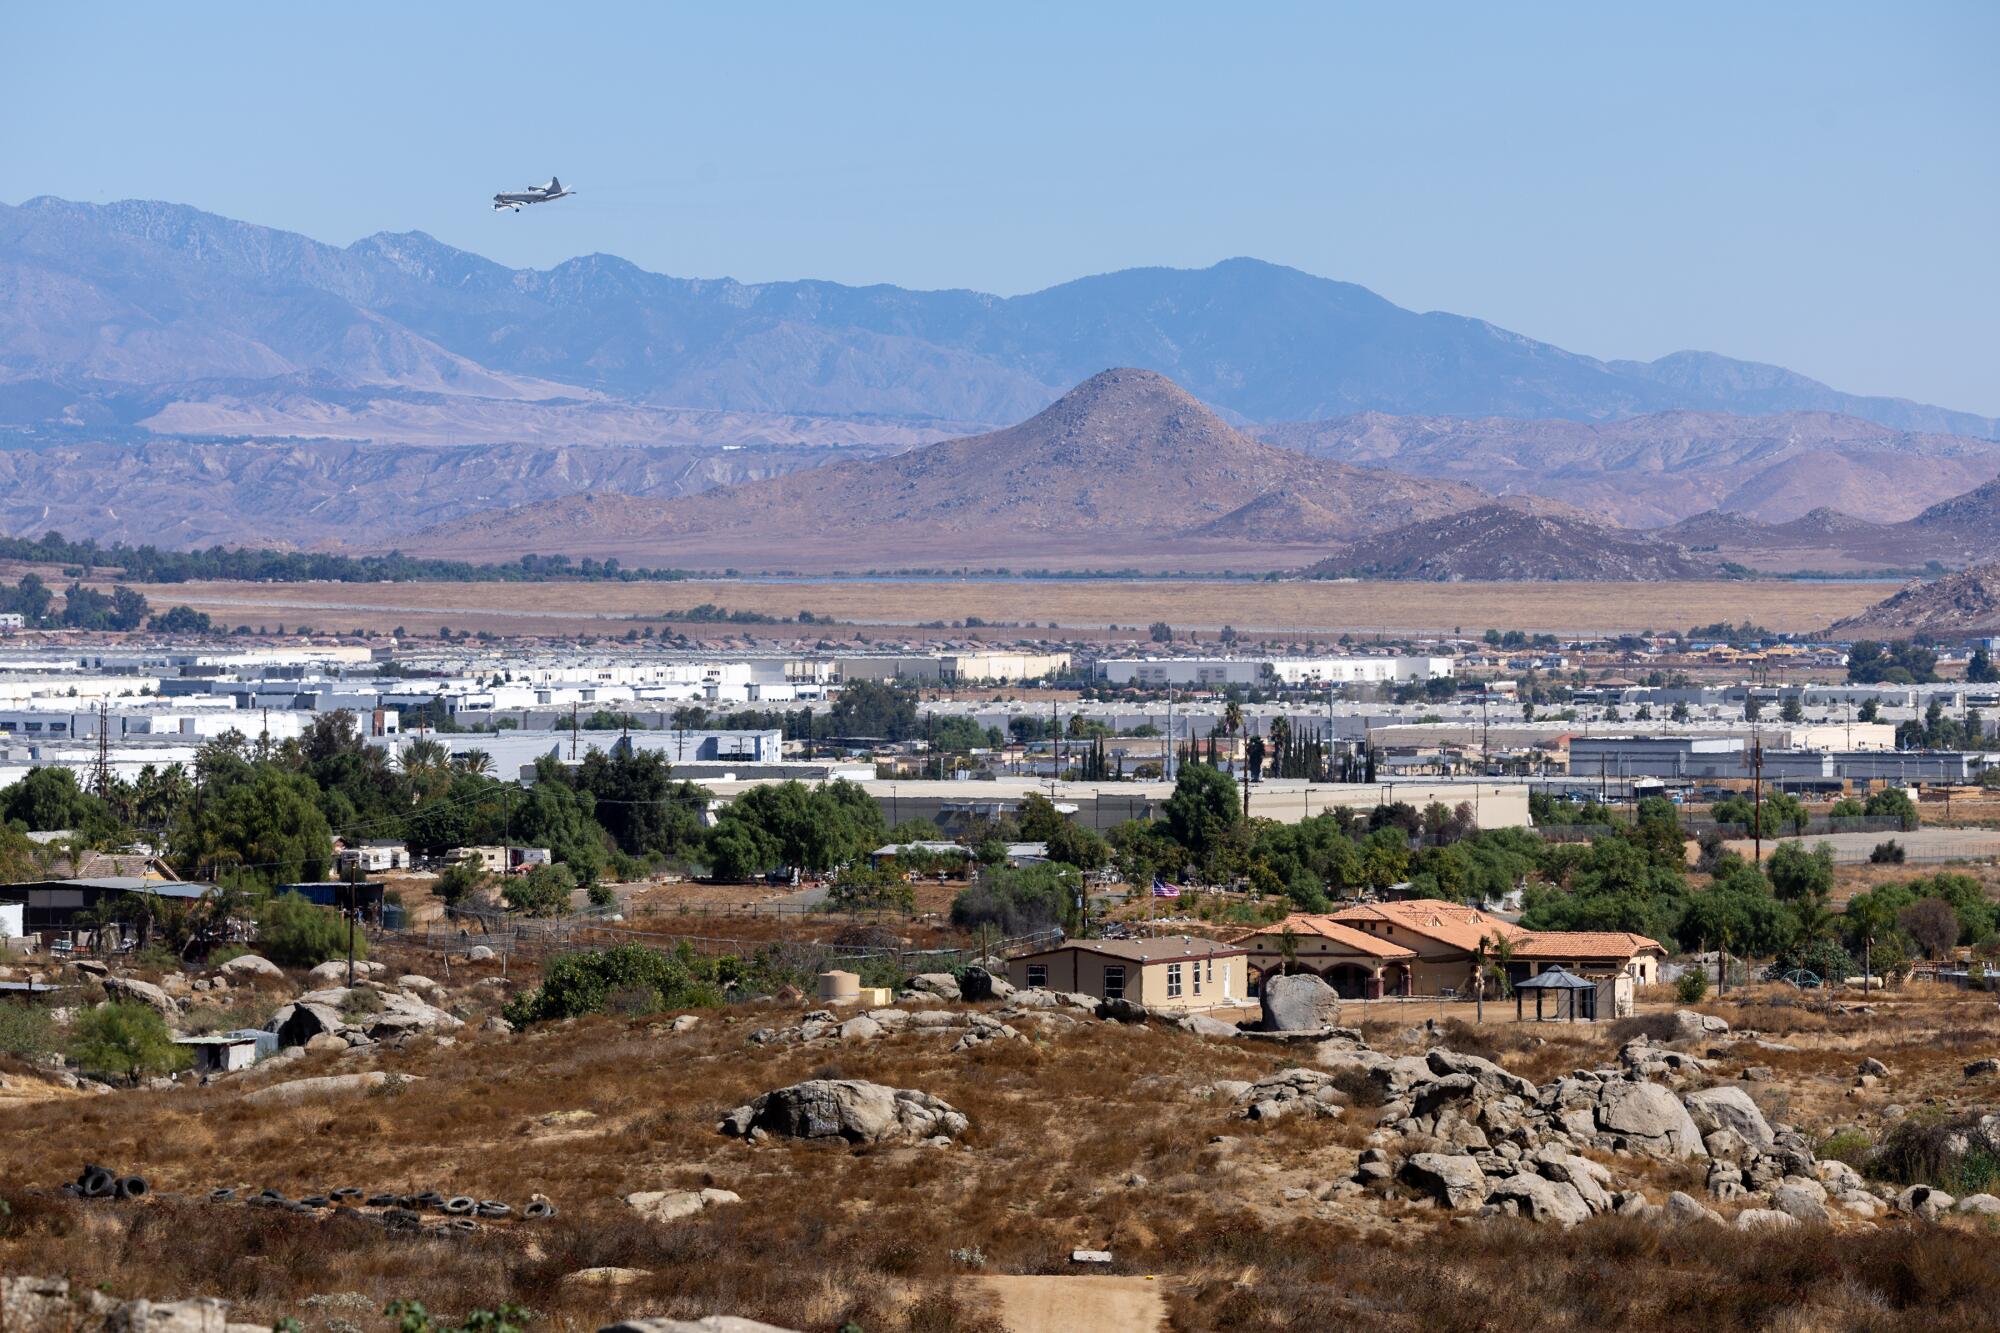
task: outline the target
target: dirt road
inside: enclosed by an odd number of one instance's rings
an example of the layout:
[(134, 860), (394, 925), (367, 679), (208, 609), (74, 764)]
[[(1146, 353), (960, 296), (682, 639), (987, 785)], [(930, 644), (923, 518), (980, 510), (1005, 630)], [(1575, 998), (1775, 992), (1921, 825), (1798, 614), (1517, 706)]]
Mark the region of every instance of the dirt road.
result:
[(1142, 1277), (1098, 1276), (1000, 1276), (980, 1279), (983, 1285), (997, 1297), (1001, 1321), (1009, 1333), (1154, 1333), (1166, 1327), (1166, 1305), (1160, 1281)]

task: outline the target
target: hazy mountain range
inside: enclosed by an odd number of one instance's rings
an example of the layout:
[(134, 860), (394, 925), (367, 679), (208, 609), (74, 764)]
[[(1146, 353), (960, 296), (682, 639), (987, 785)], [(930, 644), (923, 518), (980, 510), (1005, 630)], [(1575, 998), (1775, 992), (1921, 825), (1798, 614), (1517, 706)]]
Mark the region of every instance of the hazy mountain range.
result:
[[(1448, 485), (1399, 484), (1372, 470), (1344, 496), (1325, 484), (1224, 485), (1183, 507), (1171, 480), (1138, 477), (1181, 456), (1127, 456), (1123, 490), (1100, 498), (1145, 540), (1079, 527), (1075, 565), (1178, 533), (1216, 564), (1232, 542), (1265, 559), (1270, 541), (1327, 545), (1464, 510), (1470, 498), (1547, 496), (1614, 524), (1655, 527), (1718, 508), (1784, 524), (1826, 507), (1900, 521), (2000, 473), (2000, 421), (1904, 400), (1852, 396), (1781, 369), (1690, 351), (1649, 363), (1595, 360), (1459, 315), (1405, 311), (1363, 288), (1244, 258), (1197, 271), (1139, 269), (1082, 279), (1025, 296), (671, 278), (598, 254), (539, 271), (510, 269), (417, 233), (375, 235), (344, 248), (163, 202), (86, 205), (45, 198), (0, 211), (0, 528), (19, 533), (62, 527), (125, 540), (382, 545), (444, 525), (470, 541), (482, 514), (583, 494), (599, 523), (624, 499), (652, 502), (830, 463), (863, 463), (959, 436), (1003, 440), (963, 455), (991, 475), (960, 479), (967, 497), (1026, 483), (1028, 461), (1004, 455), (1026, 438), (993, 429), (1028, 419), (1111, 365), (1168, 375), (1232, 428), (1310, 457)], [(1142, 495), (1174, 510), (1142, 514)], [(1561, 506), (1524, 506), (1565, 522)], [(1279, 475), (1267, 459), (1244, 475)], [(1380, 513), (1353, 497), (1382, 496)]]

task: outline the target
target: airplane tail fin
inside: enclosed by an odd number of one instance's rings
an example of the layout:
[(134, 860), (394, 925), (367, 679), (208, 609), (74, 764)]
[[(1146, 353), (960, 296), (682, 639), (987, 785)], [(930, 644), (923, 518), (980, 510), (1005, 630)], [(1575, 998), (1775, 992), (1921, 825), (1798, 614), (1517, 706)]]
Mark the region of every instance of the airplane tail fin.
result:
[(562, 188), (559, 178), (552, 176), (546, 188), (550, 194), (557, 194), (561, 192)]

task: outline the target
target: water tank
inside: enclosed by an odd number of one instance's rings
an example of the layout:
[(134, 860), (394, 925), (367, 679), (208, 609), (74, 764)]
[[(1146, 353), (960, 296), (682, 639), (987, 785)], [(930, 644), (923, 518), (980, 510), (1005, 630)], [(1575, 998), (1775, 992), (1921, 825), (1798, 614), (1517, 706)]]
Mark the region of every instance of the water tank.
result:
[(839, 970), (831, 970), (818, 975), (818, 992), (820, 1001), (830, 1003), (850, 1003), (859, 999), (859, 977), (855, 973)]

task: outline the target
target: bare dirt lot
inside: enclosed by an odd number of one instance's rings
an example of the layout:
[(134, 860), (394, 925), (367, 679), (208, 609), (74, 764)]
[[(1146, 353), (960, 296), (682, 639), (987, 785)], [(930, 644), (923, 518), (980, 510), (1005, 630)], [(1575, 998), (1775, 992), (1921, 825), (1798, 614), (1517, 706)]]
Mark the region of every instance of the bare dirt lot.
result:
[[(669, 622), (668, 613), (707, 603), (789, 619), (804, 609), (842, 624), (908, 628), (975, 617), (994, 625), (1047, 626), (1103, 634), (1111, 624), (1140, 630), (1158, 620), (1182, 629), (1314, 635), (1482, 632), (1486, 627), (1564, 633), (1681, 629), (1722, 620), (1751, 621), (1780, 632), (1816, 629), (1871, 605), (1894, 590), (1890, 584), (1747, 581), (1633, 583), (1480, 583), (1278, 582), (1106, 579), (1069, 581), (1039, 580), (465, 584), (292, 584), (194, 583), (140, 587), (155, 606), (190, 605), (231, 626), (312, 625), (323, 631), (407, 629), (428, 635), (442, 625), (506, 635), (605, 634)], [(696, 626), (687, 631), (696, 636), (798, 637), (800, 626)], [(1022, 637), (1015, 630), (986, 630), (988, 638)]]

